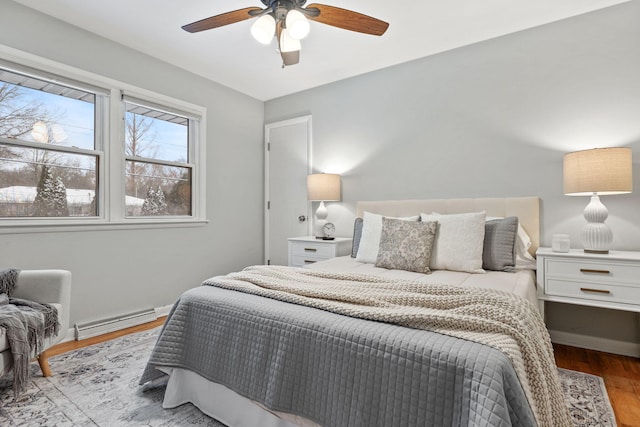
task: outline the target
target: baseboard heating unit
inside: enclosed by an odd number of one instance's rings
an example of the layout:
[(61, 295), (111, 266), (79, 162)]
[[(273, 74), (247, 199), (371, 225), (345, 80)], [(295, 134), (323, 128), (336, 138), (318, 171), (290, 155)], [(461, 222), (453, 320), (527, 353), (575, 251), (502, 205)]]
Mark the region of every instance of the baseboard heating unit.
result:
[(109, 318), (90, 322), (82, 324), (80, 323), (75, 325), (75, 339), (80, 340), (96, 336), (134, 326), (153, 321), (157, 319), (155, 309), (152, 308)]

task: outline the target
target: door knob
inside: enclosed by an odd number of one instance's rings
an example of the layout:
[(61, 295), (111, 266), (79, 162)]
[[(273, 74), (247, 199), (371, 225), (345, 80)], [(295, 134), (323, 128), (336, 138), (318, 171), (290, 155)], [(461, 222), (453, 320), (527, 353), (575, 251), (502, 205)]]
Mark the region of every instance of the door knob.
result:
[(299, 222), (305, 222), (307, 218), (306, 217), (305, 215), (300, 215), (298, 218)]

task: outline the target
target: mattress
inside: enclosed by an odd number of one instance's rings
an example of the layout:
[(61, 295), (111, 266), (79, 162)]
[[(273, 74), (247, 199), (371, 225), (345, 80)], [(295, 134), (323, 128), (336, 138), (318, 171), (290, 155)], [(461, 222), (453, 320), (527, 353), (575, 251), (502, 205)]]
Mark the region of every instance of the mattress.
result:
[[(266, 405), (254, 399), (235, 384), (226, 384), (212, 380), (211, 376), (197, 374), (198, 370), (176, 363), (168, 363), (161, 370), (171, 374), (165, 394), (164, 407), (174, 407), (187, 402), (193, 403), (205, 413), (231, 426), (317, 426), (321, 424), (302, 415), (275, 409), (268, 409)], [(310, 269), (338, 272), (351, 272), (381, 276), (391, 279), (408, 279), (430, 284), (444, 284), (498, 289), (511, 292), (535, 304), (535, 285), (534, 274), (530, 271), (520, 271), (515, 273), (493, 272), (474, 274), (446, 271), (435, 271), (428, 275), (403, 271), (379, 269), (369, 264), (360, 263), (349, 257), (340, 257), (310, 265)], [(439, 334), (410, 330), (422, 342), (436, 339), (435, 353), (426, 353), (429, 349), (420, 349), (434, 359), (453, 358), (453, 366), (479, 363), (468, 354), (485, 354), (486, 346), (474, 343), (469, 347), (459, 347), (459, 341), (468, 342), (451, 337), (441, 338), (433, 337)], [(508, 367), (509, 363), (492, 353), (491, 359), (501, 360), (496, 376), (507, 382), (499, 386), (517, 390), (514, 394), (522, 398), (516, 379), (514, 384), (514, 373)], [(376, 342), (383, 350), (391, 346), (392, 337), (404, 335), (407, 328), (394, 326), (390, 331), (384, 332), (381, 343)], [(198, 298), (209, 298), (211, 293), (217, 294), (216, 299), (235, 293), (230, 291), (221, 292), (200, 287), (186, 293), (190, 297), (197, 293)], [(265, 303), (251, 297), (241, 304), (253, 315), (261, 311)], [(325, 322), (323, 333), (334, 327), (336, 315), (321, 311), (309, 317), (319, 316)], [(355, 343), (378, 333), (379, 326), (367, 326), (369, 331), (360, 324), (357, 328), (365, 331), (362, 336), (356, 337)], [(282, 302), (275, 302), (277, 307), (271, 311), (289, 312), (302, 310), (307, 307), (285, 307)], [(182, 333), (169, 329), (170, 341), (178, 347), (183, 344), (176, 344), (177, 336)], [(514, 421), (511, 414), (496, 424), (508, 425)], [(483, 356), (478, 360), (483, 369), (494, 362), (487, 363)], [(525, 410), (521, 415), (526, 422), (522, 425), (532, 422)], [(222, 334), (235, 334), (235, 324)], [(355, 320), (345, 320), (349, 323), (379, 323)], [(213, 354), (213, 350), (202, 348), (199, 352)], [(294, 320), (278, 318), (279, 323), (293, 322)], [(150, 365), (163, 366), (157, 358), (153, 364), (150, 358)], [(443, 368), (435, 365), (429, 368), (435, 371)], [(393, 349), (386, 358), (394, 358)], [(498, 402), (506, 407), (514, 403)], [(207, 337), (190, 340), (202, 341)], [(380, 360), (385, 360), (386, 355), (382, 355)], [(443, 371), (444, 376), (451, 375)], [(478, 370), (472, 366), (471, 371)], [(347, 330), (355, 328), (351, 325)], [(416, 362), (411, 358), (410, 363)], [(481, 375), (476, 373), (471, 376)]]

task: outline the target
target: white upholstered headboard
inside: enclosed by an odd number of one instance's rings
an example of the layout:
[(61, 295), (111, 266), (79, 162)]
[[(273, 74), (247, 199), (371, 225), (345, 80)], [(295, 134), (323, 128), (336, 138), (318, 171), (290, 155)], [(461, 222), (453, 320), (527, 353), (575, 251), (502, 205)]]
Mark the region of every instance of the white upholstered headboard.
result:
[(387, 216), (409, 216), (435, 212), (442, 214), (462, 213), (486, 211), (487, 216), (505, 217), (510, 216), (517, 216), (520, 223), (530, 237), (532, 242), (529, 252), (534, 255), (539, 245), (540, 233), (540, 225), (539, 220), (540, 214), (539, 197), (509, 197), (507, 198), (474, 198), (450, 199), (402, 200), (368, 201), (357, 202), (356, 211), (356, 217), (362, 217), (364, 211), (375, 213)]

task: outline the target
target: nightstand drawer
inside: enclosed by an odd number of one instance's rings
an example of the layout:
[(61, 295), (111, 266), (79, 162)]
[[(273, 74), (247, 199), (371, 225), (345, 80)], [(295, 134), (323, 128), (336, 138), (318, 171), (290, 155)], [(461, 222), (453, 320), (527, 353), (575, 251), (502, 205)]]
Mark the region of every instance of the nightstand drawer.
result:
[(572, 249), (568, 252), (562, 253), (554, 252), (549, 248), (540, 247), (537, 251), (537, 271), (536, 280), (540, 311), (544, 319), (545, 305), (548, 302), (596, 307), (640, 313), (640, 251), (611, 251), (606, 254), (598, 254), (586, 253), (578, 249)]
[(640, 265), (623, 264), (589, 261), (581, 261), (548, 259), (545, 268), (545, 274), (547, 277), (560, 278), (565, 278), (573, 280), (579, 280), (587, 282), (622, 283), (636, 283), (640, 285)]
[(546, 280), (545, 289), (545, 294), (574, 298), (630, 304), (640, 304), (640, 287), (632, 286), (626, 286), (580, 281), (549, 279)]
[(316, 262), (324, 260), (328, 258), (320, 258), (308, 256), (300, 255), (292, 255), (291, 260), (291, 266), (296, 267), (302, 267), (306, 265), (312, 264)]
[(291, 244), (291, 255), (294, 257), (313, 257), (317, 259), (327, 259), (335, 256), (335, 247), (331, 245), (321, 244), (323, 243), (303, 242), (295, 242)]
[(306, 236), (302, 237), (288, 238), (288, 247), (289, 251), (288, 258), (288, 262), (289, 266), (298, 267), (303, 267), (321, 261), (328, 260), (334, 257), (348, 255), (351, 249), (351, 238), (337, 237), (332, 240), (327, 240), (317, 239), (312, 236)]

